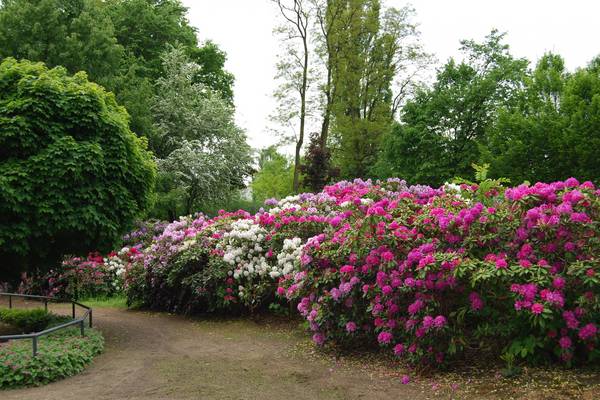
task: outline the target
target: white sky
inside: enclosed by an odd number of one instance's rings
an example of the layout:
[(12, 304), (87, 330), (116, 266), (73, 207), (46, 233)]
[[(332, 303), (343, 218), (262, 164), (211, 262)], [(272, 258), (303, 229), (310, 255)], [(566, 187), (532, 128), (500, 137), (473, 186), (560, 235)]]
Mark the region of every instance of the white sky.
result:
[[(600, 0), (414, 0), (410, 2), (416, 10), (425, 49), (443, 62), (450, 56), (459, 57), (459, 39), (481, 39), (493, 28), (509, 32), (506, 40), (515, 56), (522, 57), (535, 61), (547, 51), (557, 52), (563, 56), (569, 69), (586, 65), (595, 55), (600, 54)], [(271, 30), (280, 22), (275, 5), (269, 0), (182, 0), (189, 9), (188, 17), (191, 24), (197, 28), (200, 41), (210, 39), (217, 43), (228, 55), (226, 68), (236, 76), (235, 89), (236, 118), (239, 125), (247, 131), (250, 144), (257, 148), (273, 144), (276, 140), (268, 130), (269, 116), (276, 109), (272, 94), (276, 86), (274, 78), (279, 45)], [(399, 7), (406, 5), (406, 0), (383, 0), (384, 5)]]

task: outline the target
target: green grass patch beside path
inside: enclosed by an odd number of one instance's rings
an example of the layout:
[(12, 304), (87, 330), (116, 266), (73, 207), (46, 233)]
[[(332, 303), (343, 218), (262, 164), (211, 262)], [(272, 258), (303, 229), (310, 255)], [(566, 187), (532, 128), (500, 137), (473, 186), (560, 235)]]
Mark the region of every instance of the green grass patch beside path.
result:
[(127, 309), (127, 298), (124, 296), (116, 296), (114, 297), (101, 297), (91, 298), (79, 300), (79, 302), (89, 307), (94, 308), (108, 308)]

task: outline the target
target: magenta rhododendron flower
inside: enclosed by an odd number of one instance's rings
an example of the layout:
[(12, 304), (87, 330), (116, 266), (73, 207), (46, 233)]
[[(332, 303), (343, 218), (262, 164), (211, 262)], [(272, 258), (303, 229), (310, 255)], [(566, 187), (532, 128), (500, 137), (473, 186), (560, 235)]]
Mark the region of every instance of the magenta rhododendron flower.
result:
[(403, 344), (399, 343), (394, 346), (394, 354), (398, 356), (400, 356), (405, 353), (405, 348)]
[(355, 332), (357, 328), (357, 326), (355, 322), (349, 321), (351, 322), (346, 323), (346, 331), (350, 333)]
[(595, 338), (597, 334), (597, 328), (595, 324), (593, 323), (588, 323), (579, 330), (578, 336), (583, 340), (589, 340)]
[(439, 329), (444, 327), (447, 323), (447, 319), (443, 316), (439, 315), (440, 316), (435, 317), (434, 322), (434, 326)]
[(471, 309), (474, 311), (478, 311), (482, 309), (483, 307), (483, 301), (479, 295), (475, 292), (471, 292), (469, 295), (469, 300), (471, 304)]
[(531, 307), (531, 311), (532, 313), (537, 315), (541, 314), (544, 310), (544, 308), (543, 304), (538, 303), (534, 303)]
[(325, 337), (323, 334), (319, 333), (315, 333), (312, 338), (315, 343), (320, 346), (322, 346), (325, 342)]
[(570, 338), (566, 336), (564, 336), (559, 340), (559, 344), (562, 349), (567, 349), (571, 348), (572, 344), (572, 342)]
[(380, 332), (377, 338), (378, 342), (382, 344), (389, 344), (393, 338), (393, 336), (391, 333), (384, 331), (382, 332)]

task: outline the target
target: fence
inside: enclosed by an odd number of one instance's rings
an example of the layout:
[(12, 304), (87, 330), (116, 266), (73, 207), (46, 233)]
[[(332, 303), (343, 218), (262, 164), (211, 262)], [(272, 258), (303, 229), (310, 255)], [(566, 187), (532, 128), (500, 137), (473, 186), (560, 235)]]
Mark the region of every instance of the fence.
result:
[[(13, 340), (21, 340), (32, 339), (32, 353), (35, 358), (38, 352), (38, 342), (39, 338), (49, 334), (72, 326), (79, 325), (81, 331), (81, 335), (85, 337), (85, 322), (88, 318), (90, 329), (93, 326), (92, 309), (84, 304), (72, 300), (70, 301), (72, 308), (72, 316), (73, 320), (39, 332), (25, 334), (0, 336), (0, 341)], [(8, 297), (9, 307), (11, 310), (13, 307), (13, 298), (18, 298), (31, 299), (44, 302), (44, 307), (47, 312), (49, 302), (62, 303), (68, 303), (51, 297), (43, 296), (17, 294), (0, 292), (0, 297)], [(76, 306), (86, 309), (82, 317), (76, 318)]]

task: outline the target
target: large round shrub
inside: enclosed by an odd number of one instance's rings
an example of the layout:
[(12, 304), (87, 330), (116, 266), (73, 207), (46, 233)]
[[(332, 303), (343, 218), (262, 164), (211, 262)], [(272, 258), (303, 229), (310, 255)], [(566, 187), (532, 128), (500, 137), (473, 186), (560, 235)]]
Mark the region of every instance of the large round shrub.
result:
[(50, 266), (65, 253), (81, 254), (93, 249), (109, 249), (140, 211), (147, 206), (155, 177), (155, 166), (143, 140), (136, 137), (129, 129), (127, 111), (117, 104), (113, 95), (97, 85), (88, 81), (84, 72), (69, 76), (64, 68), (49, 69), (42, 64), (8, 58), (0, 64), (0, 256), (4, 266), (0, 272), (0, 280), (10, 274), (16, 275), (17, 271)]

